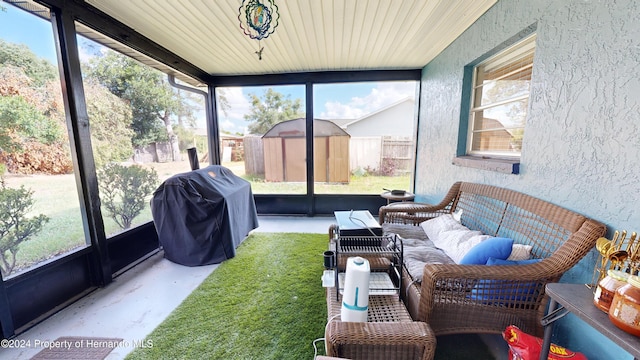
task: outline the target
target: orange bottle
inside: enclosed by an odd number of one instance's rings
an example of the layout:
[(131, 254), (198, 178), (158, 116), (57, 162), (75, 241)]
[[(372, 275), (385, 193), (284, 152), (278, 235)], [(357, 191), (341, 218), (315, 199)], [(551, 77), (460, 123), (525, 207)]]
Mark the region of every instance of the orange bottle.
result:
[(640, 277), (636, 276), (629, 276), (627, 284), (619, 288), (616, 292), (609, 310), (609, 318), (613, 323), (615, 325), (623, 330), (636, 336), (640, 336)]
[(627, 284), (629, 274), (618, 270), (607, 270), (607, 276), (602, 279), (599, 283), (594, 294), (594, 304), (600, 309), (605, 312), (608, 312), (617, 289)]

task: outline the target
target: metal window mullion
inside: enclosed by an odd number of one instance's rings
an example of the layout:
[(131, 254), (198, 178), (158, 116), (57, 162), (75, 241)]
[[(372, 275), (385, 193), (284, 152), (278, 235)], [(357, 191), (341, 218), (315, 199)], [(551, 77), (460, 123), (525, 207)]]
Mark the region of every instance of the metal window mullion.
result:
[(534, 64), (530, 63), (528, 64), (510, 72), (503, 75), (495, 79), (489, 80), (485, 83), (484, 82), (474, 86), (474, 90), (476, 88), (480, 88), (487, 85), (498, 82), (499, 81), (505, 79), (505, 78), (522, 71), (527, 69), (531, 69), (533, 65)]
[(530, 63), (528, 64), (520, 67), (508, 73), (502, 75), (494, 79), (488, 80), (487, 79), (487, 83), (482, 83), (478, 85), (475, 86), (477, 87), (481, 87), (490, 84), (495, 83), (508, 77), (512, 75), (523, 71), (524, 70), (531, 69), (533, 65), (534, 64)]
[[(477, 123), (475, 116), (476, 112), (472, 110), (478, 107), (476, 105), (481, 103), (482, 95), (482, 88), (475, 88), (472, 94), (472, 107), (470, 113), (471, 121), (469, 121), (469, 125), (467, 135), (468, 136), (467, 143), (467, 151), (471, 151), (474, 142), (473, 135), (474, 129)], [(474, 83), (482, 82), (484, 72), (482, 71), (483, 67), (480, 65), (475, 68), (474, 73)]]
[(81, 198), (80, 207), (83, 219), (84, 235), (89, 238), (92, 249), (91, 263), (90, 264), (92, 285), (104, 286), (112, 281), (112, 272), (103, 219), (101, 211), (95, 163), (91, 143), (91, 135), (80, 62), (76, 37), (74, 16), (70, 11), (57, 9), (51, 12), (51, 18), (56, 46), (65, 111), (67, 126), (70, 132), (71, 157), (74, 164), (74, 171), (78, 192)]
[[(478, 107), (477, 105), (481, 103), (482, 95), (482, 85), (478, 86), (475, 86), (474, 89), (473, 93), (472, 110)], [(484, 81), (484, 71), (482, 71), (483, 67), (482, 66), (478, 66), (475, 70), (474, 80), (474, 84), (478, 84), (478, 83), (482, 84)]]
[(496, 128), (484, 129), (473, 130), (473, 133), (479, 133), (495, 131), (504, 130), (509, 130), (522, 129), (525, 127), (523, 126), (511, 126), (509, 127), (500, 127)]
[(507, 104), (516, 102), (530, 98), (529, 97), (529, 93), (527, 93), (527, 94), (507, 99), (497, 102), (486, 105), (474, 107), (470, 111), (473, 112), (483, 111), (490, 108), (496, 107)]

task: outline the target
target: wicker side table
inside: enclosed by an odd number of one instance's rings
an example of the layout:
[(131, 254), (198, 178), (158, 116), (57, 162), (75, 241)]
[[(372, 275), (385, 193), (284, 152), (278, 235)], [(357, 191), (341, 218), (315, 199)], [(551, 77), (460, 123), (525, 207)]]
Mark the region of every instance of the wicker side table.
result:
[(369, 303), (368, 322), (364, 323), (356, 322), (343, 322), (339, 320), (341, 308), (342, 295), (336, 302), (336, 288), (327, 288), (327, 308), (329, 322), (326, 327), (325, 338), (328, 356), (340, 357), (352, 359), (374, 359), (387, 360), (391, 359), (414, 360), (431, 360), (435, 354), (436, 338), (427, 323), (413, 321), (397, 295), (369, 296)]

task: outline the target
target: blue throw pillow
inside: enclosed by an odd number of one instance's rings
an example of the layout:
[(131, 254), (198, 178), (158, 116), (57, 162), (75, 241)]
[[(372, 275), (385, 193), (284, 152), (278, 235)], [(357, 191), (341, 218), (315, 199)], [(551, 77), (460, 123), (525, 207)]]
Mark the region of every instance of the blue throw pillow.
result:
[(510, 256), (512, 250), (513, 240), (508, 238), (494, 237), (486, 240), (476, 245), (460, 260), (460, 264), (475, 265), (485, 265), (490, 258), (493, 258), (505, 260)]
[[(481, 300), (490, 303), (497, 302), (503, 304), (528, 300), (535, 295), (537, 283), (515, 283), (511, 284), (508, 280), (479, 280), (470, 293), (469, 298), (476, 300)], [(513, 261), (493, 258), (489, 258), (486, 265), (523, 265), (537, 263), (543, 259), (533, 259)], [(498, 290), (505, 287), (512, 288), (510, 291)]]
[(517, 260), (509, 260), (491, 257), (487, 260), (486, 265), (524, 265), (536, 263), (541, 261), (541, 259), (537, 259)]

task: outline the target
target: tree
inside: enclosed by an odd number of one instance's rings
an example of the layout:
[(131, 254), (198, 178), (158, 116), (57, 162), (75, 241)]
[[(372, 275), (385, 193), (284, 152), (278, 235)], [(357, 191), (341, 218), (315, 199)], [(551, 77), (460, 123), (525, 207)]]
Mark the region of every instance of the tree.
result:
[(244, 115), (244, 119), (251, 122), (249, 126), (250, 133), (257, 134), (264, 134), (274, 125), (283, 121), (304, 117), (304, 112), (299, 112), (302, 105), (300, 99), (291, 100), (289, 95), (285, 95), (270, 88), (263, 93), (263, 99), (252, 93), (248, 95), (251, 97), (252, 108), (249, 114)]
[(133, 156), (132, 141), (135, 132), (131, 129), (132, 115), (132, 110), (127, 103), (110, 92), (105, 88), (93, 81), (85, 81), (84, 88), (87, 101), (87, 110), (89, 117), (94, 160), (98, 168), (110, 162), (116, 162), (123, 161)]
[(48, 144), (50, 144), (60, 139), (62, 135), (62, 131), (59, 126), (47, 118), (21, 96), (0, 96), (0, 150), (11, 153), (21, 150), (23, 141), (31, 139)]
[(156, 188), (158, 181), (158, 177), (155, 169), (147, 170), (139, 165), (125, 166), (115, 163), (110, 163), (99, 170), (97, 175), (99, 180), (100, 197), (103, 205), (111, 217), (122, 229), (126, 229), (130, 228), (134, 218), (138, 216), (148, 202), (147, 198)]
[(222, 111), (225, 116), (228, 116), (228, 112), (231, 108), (231, 106), (229, 102), (226, 89), (222, 88), (217, 88), (216, 91), (216, 101), (218, 109)]
[[(512, 136), (510, 142), (513, 149), (520, 151), (522, 147), (522, 142), (527, 110), (528, 101), (514, 101), (502, 106), (506, 106), (506, 110), (504, 118), (499, 120), (504, 127), (509, 128), (509, 132)], [(529, 79), (504, 79), (496, 82), (483, 93), (483, 103), (495, 103), (525, 94), (529, 93), (530, 83)]]
[(31, 51), (29, 47), (23, 44), (13, 44), (0, 39), (0, 65), (5, 66), (11, 65), (23, 69), (26, 74), (34, 83), (33, 85), (37, 87), (57, 78), (57, 69), (46, 59), (40, 58)]
[(107, 88), (110, 92), (129, 103), (132, 111), (132, 128), (135, 133), (132, 141), (135, 146), (143, 146), (155, 142), (168, 140), (171, 144), (175, 159), (179, 153), (177, 137), (172, 129), (172, 118), (180, 112), (188, 111), (188, 107), (183, 105), (180, 99), (170, 86), (162, 73), (150, 67), (144, 65), (128, 57), (109, 51), (104, 56), (92, 58), (86, 66), (85, 74)]
[(196, 128), (196, 119), (195, 114), (198, 110), (204, 108), (205, 99), (202, 95), (188, 91), (184, 91), (180, 89), (174, 89), (179, 100), (177, 110), (177, 126)]
[(40, 231), (45, 223), (49, 220), (47, 216), (41, 214), (28, 219), (25, 215), (31, 212), (34, 203), (32, 191), (28, 190), (22, 186), (18, 189), (14, 189), (5, 187), (3, 180), (0, 186), (0, 269), (3, 276), (7, 276), (13, 271), (16, 261), (16, 255), (19, 249), (19, 245)]
[[(9, 52), (5, 49), (0, 49), (3, 53), (3, 62), (0, 66), (0, 161), (8, 164), (8, 170), (17, 173), (67, 173), (72, 170), (72, 163), (65, 131), (66, 127), (65, 114), (59, 82), (52, 72), (45, 76), (41, 76), (41, 81), (34, 80), (28, 73), (43, 74), (53, 67), (45, 60), (40, 59), (44, 71), (29, 71), (29, 61), (21, 62), (21, 58), (39, 59), (26, 48), (19, 52)], [(8, 55), (16, 55), (17, 59), (9, 58)]]

